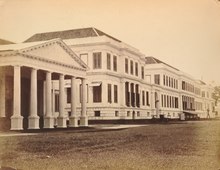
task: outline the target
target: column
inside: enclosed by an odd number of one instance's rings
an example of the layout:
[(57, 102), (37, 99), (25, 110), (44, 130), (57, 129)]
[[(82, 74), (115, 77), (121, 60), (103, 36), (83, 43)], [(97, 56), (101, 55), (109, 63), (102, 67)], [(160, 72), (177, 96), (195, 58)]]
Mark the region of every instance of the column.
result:
[(118, 90), (119, 94), (118, 92), (119, 100), (119, 102), (121, 106), (120, 112), (121, 118), (124, 118), (124, 120), (127, 116), (125, 109), (126, 104), (125, 99), (125, 95), (126, 97), (125, 92), (126, 94), (125, 89), (125, 81), (126, 80), (122, 79), (120, 81), (120, 89)]
[(128, 103), (128, 107), (131, 107), (131, 87), (130, 89), (131, 83), (127, 82), (128, 86), (127, 89), (128, 87), (127, 99)]
[(133, 107), (133, 103), (132, 94), (133, 90), (132, 92), (133, 83), (130, 83), (130, 107)]
[(4, 117), (6, 116), (5, 113), (6, 109), (5, 111), (5, 86), (6, 88), (5, 83), (5, 74), (2, 69), (1, 71), (0, 69), (0, 117)]
[(121, 101), (120, 102), (122, 107), (125, 107), (126, 104), (125, 99), (125, 95), (126, 97), (125, 92), (126, 94), (125, 89), (125, 81), (122, 79), (121, 78), (120, 85), (121, 88), (119, 94), (120, 95), (120, 99)]
[(60, 74), (59, 83), (59, 110), (58, 123), (57, 127), (59, 128), (63, 128), (67, 127), (66, 122), (66, 116), (64, 114), (65, 110), (64, 106), (65, 104), (64, 100), (65, 101), (64, 97), (65, 93), (64, 84), (64, 75), (62, 74)]
[[(142, 92), (142, 88), (140, 86), (139, 92), (140, 96), (139, 94), (140, 107), (141, 108), (143, 108), (143, 99)], [(144, 90), (145, 96), (145, 104), (147, 102), (146, 99), (146, 94)]]
[(14, 86), (13, 93), (13, 114), (11, 118), (11, 130), (23, 130), (23, 117), (21, 115), (21, 70), (20, 66), (16, 65), (15, 67), (14, 65), (14, 77), (13, 88)]
[(71, 79), (71, 115), (69, 119), (69, 127), (78, 127), (78, 119), (76, 115), (76, 103), (77, 99), (75, 98), (76, 94), (76, 79), (77, 78), (73, 77)]
[(51, 72), (47, 72), (46, 75), (46, 103), (45, 101), (46, 113), (44, 119), (44, 128), (54, 128), (54, 118), (53, 118), (51, 109), (52, 109), (51, 90), (51, 82), (52, 84), (51, 77), (52, 73)]
[(136, 84), (133, 84), (133, 107), (136, 107)]
[(80, 125), (81, 126), (88, 126), (88, 118), (86, 114), (86, 79), (84, 78), (80, 81), (82, 81), (82, 95), (81, 110)]
[(182, 113), (183, 112), (182, 99), (182, 95), (180, 93), (178, 99), (179, 97), (178, 102), (179, 111)]
[(37, 70), (34, 68), (32, 68), (31, 73), (31, 79), (30, 96), (30, 114), (28, 118), (28, 129), (39, 129), (39, 116), (37, 114)]
[(155, 106), (155, 97), (154, 90), (151, 90), (151, 110), (153, 115), (155, 115), (155, 109), (156, 111)]

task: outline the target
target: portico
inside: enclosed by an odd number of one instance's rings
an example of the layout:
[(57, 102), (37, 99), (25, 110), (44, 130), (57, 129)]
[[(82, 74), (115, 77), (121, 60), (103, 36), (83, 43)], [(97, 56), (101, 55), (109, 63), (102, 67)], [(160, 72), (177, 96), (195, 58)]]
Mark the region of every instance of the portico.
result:
[[(0, 69), (1, 79), (0, 91), (1, 97), (0, 104), (1, 108), (0, 113), (0, 117), (10, 117), (11, 121), (11, 130), (35, 129), (43, 128), (54, 128), (54, 117), (52, 109), (52, 80), (59, 80), (59, 114), (57, 124), (58, 128), (67, 128), (67, 118), (65, 114), (65, 110), (64, 95), (65, 91), (64, 83), (65, 79), (70, 79), (72, 91), (71, 96), (71, 107), (70, 127), (77, 127), (78, 123), (76, 115), (75, 92), (75, 79), (81, 79), (83, 91), (86, 88), (85, 79), (87, 67), (69, 47), (59, 39), (58, 39), (36, 44), (31, 43), (21, 44), (23, 45), (18, 44), (8, 45), (3, 48), (7, 49), (0, 49)], [(86, 93), (82, 92), (82, 102), (80, 122), (80, 126), (88, 126), (88, 120), (86, 112)], [(7, 106), (12, 106), (12, 110)], [(44, 82), (46, 86), (44, 91)], [(42, 118), (42, 125), (40, 123)], [(8, 92), (10, 96), (7, 96)], [(43, 102), (44, 98), (46, 102)]]

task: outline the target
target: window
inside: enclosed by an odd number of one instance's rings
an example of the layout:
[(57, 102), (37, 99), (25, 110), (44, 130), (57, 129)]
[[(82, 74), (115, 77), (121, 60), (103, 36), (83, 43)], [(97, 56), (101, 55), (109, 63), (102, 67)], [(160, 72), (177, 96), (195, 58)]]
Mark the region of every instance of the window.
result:
[(178, 80), (176, 80), (176, 89), (178, 89)]
[(175, 108), (178, 108), (178, 97), (175, 97)]
[(165, 79), (165, 75), (163, 75), (163, 83), (165, 87), (166, 80)]
[(137, 111), (137, 117), (140, 117), (140, 111)]
[(149, 93), (150, 92), (146, 91), (146, 102), (147, 106), (150, 106), (149, 101)]
[(182, 81), (182, 90), (185, 90), (186, 89), (186, 85), (185, 81)]
[(169, 88), (171, 85), (171, 80), (169, 76)]
[(144, 67), (142, 65), (141, 70), (142, 79), (144, 79)]
[(174, 97), (171, 97), (172, 102), (171, 107), (174, 108)]
[(125, 96), (126, 106), (130, 106), (130, 93), (129, 90), (130, 92), (129, 88), (129, 84), (127, 81), (125, 84)]
[(164, 107), (167, 107), (167, 100), (165, 99), (167, 99), (165, 94), (164, 96)]
[(118, 103), (118, 89), (117, 85), (114, 85), (114, 103)]
[(166, 76), (166, 86), (168, 86), (168, 76)]
[(94, 111), (95, 117), (100, 117), (101, 116), (100, 111)]
[(110, 70), (111, 70), (111, 56), (108, 52), (107, 54), (107, 69)]
[(169, 100), (170, 102), (170, 108), (172, 108), (172, 100), (171, 95)]
[(128, 73), (128, 60), (129, 59), (125, 58), (125, 72)]
[(119, 115), (119, 111), (115, 111), (115, 117), (118, 117)]
[(154, 77), (154, 83), (160, 85), (160, 75), (159, 74), (155, 74)]
[(101, 86), (94, 86), (93, 89), (93, 102), (96, 103), (103, 101), (101, 100), (102, 96), (102, 88), (101, 87), (103, 86), (99, 85)]
[(55, 93), (55, 112), (59, 112), (59, 94), (57, 93)]
[(145, 103), (145, 91), (142, 91), (142, 104), (144, 107)]
[(113, 56), (113, 70), (116, 71), (117, 71), (117, 56)]
[(130, 61), (130, 74), (134, 75), (133, 74), (133, 61)]
[(171, 78), (171, 86), (173, 89), (173, 78)]
[(135, 75), (138, 76), (138, 63), (136, 61), (135, 66)]
[(80, 58), (84, 63), (88, 65), (88, 54), (80, 54)]
[(163, 95), (162, 93), (161, 98), (162, 108), (164, 106), (163, 101)]
[(111, 94), (112, 93), (111, 90), (112, 92), (111, 88), (111, 84), (108, 84), (108, 102), (111, 103), (112, 103), (112, 99)]
[(95, 52), (97, 53), (93, 53), (93, 68), (96, 69), (101, 69), (101, 52)]
[(67, 103), (71, 103), (71, 88), (67, 88)]

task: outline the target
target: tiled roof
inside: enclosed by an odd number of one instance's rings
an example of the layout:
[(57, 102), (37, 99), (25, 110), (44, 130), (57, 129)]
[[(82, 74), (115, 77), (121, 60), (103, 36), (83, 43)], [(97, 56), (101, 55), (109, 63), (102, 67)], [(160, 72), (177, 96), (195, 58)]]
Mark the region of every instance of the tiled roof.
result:
[(167, 66), (172, 68), (178, 71), (180, 70), (176, 68), (158, 59), (154, 57), (145, 57), (145, 64), (154, 64), (161, 63), (167, 65)]
[(25, 41), (23, 42), (32, 42), (41, 41), (45, 41), (53, 39), (60, 38), (64, 40), (67, 39), (83, 38), (90, 37), (96, 37), (105, 35), (106, 36), (110, 38), (115, 40), (116, 41), (121, 42), (121, 41), (99, 30), (95, 28), (89, 27), (91, 28), (85, 28), (69, 30), (59, 31), (54, 32), (38, 33), (34, 35)]
[(12, 42), (7, 40), (1, 39), (0, 40), (0, 45), (15, 44)]

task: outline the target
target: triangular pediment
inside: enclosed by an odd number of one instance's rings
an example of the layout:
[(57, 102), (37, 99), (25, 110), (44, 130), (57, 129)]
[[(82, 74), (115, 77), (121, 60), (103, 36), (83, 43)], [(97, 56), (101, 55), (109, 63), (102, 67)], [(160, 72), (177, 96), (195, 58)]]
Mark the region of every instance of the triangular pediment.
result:
[(73, 66), (78, 68), (82, 68), (86, 69), (87, 67), (87, 65), (70, 49), (62, 40), (58, 39), (54, 40), (53, 40), (38, 44), (38, 45), (31, 46), (27, 48), (25, 48), (19, 51), (25, 54), (27, 54), (40, 57), (45, 59), (48, 60), (58, 62), (64, 64)]

